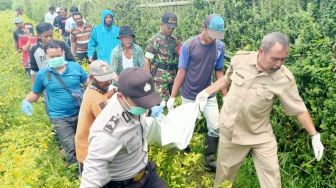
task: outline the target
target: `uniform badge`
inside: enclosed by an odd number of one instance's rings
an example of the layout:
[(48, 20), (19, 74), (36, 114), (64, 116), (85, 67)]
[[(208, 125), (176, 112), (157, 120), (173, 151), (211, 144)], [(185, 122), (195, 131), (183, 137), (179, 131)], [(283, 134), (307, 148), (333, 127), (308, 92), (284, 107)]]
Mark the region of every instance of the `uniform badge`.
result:
[[(110, 122), (104, 126), (104, 131), (105, 131), (110, 134), (111, 134), (113, 133), (113, 129), (115, 128), (112, 128), (116, 125), (113, 123), (115, 122), (111, 122), (110, 124)], [(114, 126), (113, 125), (112, 127), (112, 123), (114, 125)]]
[(146, 82), (144, 89), (145, 92), (147, 92), (151, 90), (151, 85), (147, 83)]
[(127, 123), (131, 121), (131, 118), (128, 113), (124, 111), (123, 113), (122, 111), (122, 115), (124, 119), (126, 122)]

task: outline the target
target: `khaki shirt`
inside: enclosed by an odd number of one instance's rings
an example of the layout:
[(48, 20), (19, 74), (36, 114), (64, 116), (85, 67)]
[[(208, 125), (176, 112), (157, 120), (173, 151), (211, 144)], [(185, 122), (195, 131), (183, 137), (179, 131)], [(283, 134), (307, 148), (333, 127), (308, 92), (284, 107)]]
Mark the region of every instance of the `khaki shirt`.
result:
[(219, 124), (221, 133), (232, 140), (230, 141), (235, 144), (248, 145), (264, 143), (269, 142), (274, 135), (270, 121), (270, 116), (275, 98), (278, 97), (286, 115), (294, 116), (307, 111), (306, 107), (298, 92), (297, 86), (293, 75), (284, 65), (278, 70), (272, 73), (263, 72), (259, 73), (256, 66), (258, 52), (237, 52), (237, 54), (232, 58), (230, 66), (225, 75), (225, 80), (230, 86), (227, 96), (225, 97), (223, 106), (221, 110)]
[(84, 168), (81, 180), (80, 188), (93, 187), (101, 187), (105, 185), (110, 181), (120, 181), (132, 178), (142, 170), (145, 168), (148, 162), (147, 144), (144, 133), (146, 124), (145, 123), (144, 115), (138, 116), (130, 115), (119, 102), (116, 94), (115, 94), (95, 120), (90, 130), (88, 153), (84, 163)]
[(85, 159), (87, 154), (88, 144), (89, 130), (95, 119), (105, 106), (106, 104), (108, 99), (107, 94), (103, 94), (98, 91), (94, 89), (93, 90), (94, 86), (90, 85), (89, 85), (87, 89), (85, 91), (83, 97), (83, 99), (79, 113), (78, 118), (77, 128), (75, 138), (76, 157), (79, 162), (83, 163), (84, 159)]

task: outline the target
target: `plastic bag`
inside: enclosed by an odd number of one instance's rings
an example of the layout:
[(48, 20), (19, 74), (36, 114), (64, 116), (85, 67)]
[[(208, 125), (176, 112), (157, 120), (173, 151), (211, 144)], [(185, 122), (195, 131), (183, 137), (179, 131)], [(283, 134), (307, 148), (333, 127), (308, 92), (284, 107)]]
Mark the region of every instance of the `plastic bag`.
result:
[(167, 116), (162, 115), (162, 116), (157, 118), (147, 117), (146, 120), (147, 125), (146, 130), (146, 139), (149, 144), (156, 144), (167, 147), (176, 147), (182, 150), (186, 148), (189, 144), (192, 138), (197, 117), (199, 113), (199, 104), (195, 103), (187, 103), (179, 106), (168, 113)]

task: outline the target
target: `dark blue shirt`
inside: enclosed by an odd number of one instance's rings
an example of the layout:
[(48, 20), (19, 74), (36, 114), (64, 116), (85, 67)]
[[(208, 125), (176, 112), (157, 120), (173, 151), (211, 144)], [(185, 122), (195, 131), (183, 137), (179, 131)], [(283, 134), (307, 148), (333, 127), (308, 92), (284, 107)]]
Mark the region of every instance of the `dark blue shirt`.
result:
[(214, 71), (222, 71), (224, 64), (224, 43), (218, 40), (211, 44), (207, 45), (202, 44), (198, 36), (196, 36), (183, 43), (180, 54), (178, 67), (186, 70), (185, 78), (182, 85), (182, 96), (188, 99), (195, 100), (197, 94), (210, 85), (211, 83)]

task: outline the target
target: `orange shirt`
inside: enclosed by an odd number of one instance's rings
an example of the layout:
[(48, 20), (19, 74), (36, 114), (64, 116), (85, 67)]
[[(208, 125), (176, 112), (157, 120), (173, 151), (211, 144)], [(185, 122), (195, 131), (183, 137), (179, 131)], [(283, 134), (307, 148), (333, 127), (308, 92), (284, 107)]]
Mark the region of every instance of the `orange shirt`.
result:
[(76, 157), (79, 162), (83, 163), (86, 157), (88, 148), (88, 139), (91, 126), (96, 118), (105, 106), (109, 97), (111, 97), (111, 93), (102, 94), (89, 85), (84, 94), (78, 118), (77, 130), (76, 132), (75, 139)]

